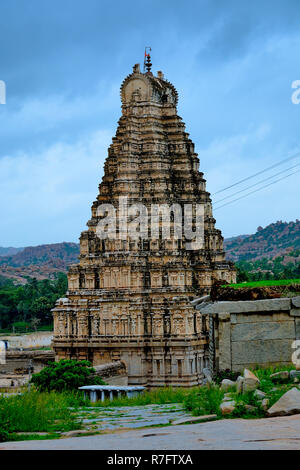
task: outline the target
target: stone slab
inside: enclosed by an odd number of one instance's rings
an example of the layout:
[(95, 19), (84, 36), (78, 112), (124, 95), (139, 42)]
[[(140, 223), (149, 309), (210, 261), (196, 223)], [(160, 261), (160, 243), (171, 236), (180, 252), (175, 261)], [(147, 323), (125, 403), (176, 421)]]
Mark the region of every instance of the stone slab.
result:
[(294, 308), (290, 310), (290, 316), (295, 317), (300, 317), (300, 308)]
[(215, 414), (211, 414), (213, 415), (207, 415), (191, 417), (184, 417), (174, 421), (170, 424), (175, 425), (184, 424), (209, 421), (216, 419), (217, 419), (217, 415)]
[(242, 341), (276, 339), (295, 339), (295, 327), (294, 322), (288, 321), (282, 322), (256, 322), (252, 323), (250, 328), (248, 323), (238, 324), (233, 324), (231, 327), (231, 337), (232, 341)]
[(243, 313), (231, 314), (231, 323), (245, 323), (266, 322), (277, 322), (286, 321), (293, 322), (294, 318), (290, 316), (288, 311), (280, 312), (277, 311), (273, 313), (268, 311), (264, 312), (257, 313), (249, 312)]
[(298, 297), (293, 297), (292, 300), (292, 305), (296, 307), (300, 308), (300, 296), (296, 296)]
[(283, 340), (263, 340), (241, 341), (232, 343), (232, 364), (247, 364), (251, 363), (258, 364), (284, 362), (291, 363), (291, 356), (293, 351), (291, 346), (293, 341), (292, 339), (285, 339)]
[(277, 299), (267, 299), (252, 301), (223, 301), (214, 303), (201, 308), (201, 304), (196, 307), (201, 313), (206, 314), (222, 313), (226, 312), (235, 313), (251, 312), (274, 311), (281, 311), (290, 310), (291, 302), (290, 298), (279, 298)]

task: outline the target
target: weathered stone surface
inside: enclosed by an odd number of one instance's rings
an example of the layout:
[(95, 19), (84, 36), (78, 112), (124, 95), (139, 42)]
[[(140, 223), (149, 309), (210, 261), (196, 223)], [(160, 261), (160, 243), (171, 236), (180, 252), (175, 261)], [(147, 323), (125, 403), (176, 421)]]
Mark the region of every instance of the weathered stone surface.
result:
[(295, 307), (300, 308), (300, 296), (296, 296), (298, 297), (294, 297), (290, 300), (292, 300), (292, 305)]
[(291, 302), (289, 298), (280, 298), (276, 299), (268, 299), (252, 301), (227, 301), (217, 302), (207, 306), (201, 308), (201, 305), (197, 307), (201, 313), (221, 313), (225, 312), (236, 313), (249, 312), (270, 311), (274, 311), (289, 310), (290, 308)]
[(298, 388), (294, 387), (283, 395), (271, 408), (267, 410), (268, 416), (282, 416), (300, 413), (300, 392)]
[(268, 411), (267, 410), (269, 406), (269, 400), (268, 398), (264, 398), (261, 403), (261, 406), (264, 411)]
[(291, 347), (293, 340), (289, 339), (282, 340), (280, 339), (275, 340), (258, 340), (234, 342), (232, 344), (232, 364), (242, 365), (243, 364), (276, 364), (282, 362), (289, 364), (291, 361)]
[(204, 296), (203, 296), (199, 298), (197, 298), (191, 301), (191, 305), (195, 306), (201, 303), (201, 305), (204, 301), (206, 303), (210, 300), (210, 296), (208, 295)]
[(298, 308), (293, 308), (295, 309), (291, 309), (290, 312), (290, 316), (295, 317), (300, 317), (300, 309)]
[(289, 379), (289, 371), (280, 371), (275, 373), (274, 373), (270, 375), (270, 377), (274, 382), (278, 382), (285, 381)]
[(223, 415), (229, 414), (233, 412), (236, 406), (236, 405), (235, 401), (225, 401), (227, 402), (222, 402), (220, 406), (220, 409)]
[(254, 393), (254, 396), (259, 399), (264, 399), (266, 397), (266, 393), (265, 393), (258, 389), (256, 389)]
[[(286, 321), (294, 322), (294, 318), (290, 317), (289, 311), (279, 312), (262, 311), (258, 313), (248, 312), (233, 314), (231, 314), (231, 319), (234, 315), (236, 319), (236, 323), (240, 324), (247, 323), (247, 324), (251, 323), (278, 322)], [(247, 325), (250, 327), (252, 325)]]
[(258, 409), (254, 406), (247, 404), (245, 404), (245, 407), (246, 411), (250, 412), (251, 413), (257, 410)]
[(212, 375), (209, 369), (207, 368), (203, 368), (203, 372), (205, 379), (206, 377), (207, 382), (212, 384), (214, 382), (212, 376)]
[(251, 324), (247, 323), (232, 325), (231, 335), (232, 341), (244, 341), (259, 340), (286, 339), (293, 339), (295, 336), (295, 329), (294, 322), (288, 321), (282, 322), (256, 322)]
[(240, 376), (239, 376), (236, 381), (236, 389), (237, 393), (241, 393), (243, 389), (244, 377)]
[(228, 379), (223, 379), (221, 383), (221, 387), (220, 385), (221, 390), (226, 391), (234, 387), (236, 387), (236, 383)]
[(225, 397), (225, 395), (222, 401), (223, 402), (229, 402), (233, 400), (233, 397), (231, 396)]
[(191, 417), (184, 417), (177, 420), (171, 422), (172, 425), (177, 425), (184, 424), (201, 422), (210, 421), (217, 419), (217, 415), (215, 414), (210, 414), (212, 415), (207, 415)]
[(248, 392), (254, 390), (259, 386), (260, 382), (258, 378), (256, 377), (254, 373), (247, 369), (244, 369), (244, 376), (243, 387), (242, 385), (243, 392)]
[(300, 378), (300, 370), (290, 370), (289, 374), (290, 378), (296, 378), (296, 377)]
[(219, 359), (219, 366), (220, 370), (232, 369), (231, 368), (231, 327), (230, 322), (226, 321), (225, 322), (221, 322), (219, 329), (219, 352), (220, 350)]

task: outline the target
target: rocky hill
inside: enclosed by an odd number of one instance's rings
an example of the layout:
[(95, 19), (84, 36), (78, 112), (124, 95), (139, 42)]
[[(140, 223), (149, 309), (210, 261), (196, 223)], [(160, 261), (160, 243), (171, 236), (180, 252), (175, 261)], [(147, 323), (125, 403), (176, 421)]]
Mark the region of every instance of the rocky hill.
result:
[(75, 243), (70, 243), (64, 242), (55, 244), (41, 245), (33, 247), (27, 247), (9, 256), (0, 256), (0, 275), (14, 279), (19, 282), (26, 282), (26, 277), (36, 277), (37, 279), (54, 278), (56, 272), (66, 272), (69, 265), (78, 261), (79, 251), (79, 245)]
[(286, 222), (278, 221), (269, 225), (264, 228), (258, 226), (256, 233), (251, 235), (244, 235), (231, 238), (224, 241), (224, 244), (228, 259), (235, 261), (253, 261), (265, 258), (273, 259), (279, 256), (283, 256), (289, 258), (289, 254), (291, 254), (298, 251), (300, 247), (300, 222), (298, 219), (294, 222)]

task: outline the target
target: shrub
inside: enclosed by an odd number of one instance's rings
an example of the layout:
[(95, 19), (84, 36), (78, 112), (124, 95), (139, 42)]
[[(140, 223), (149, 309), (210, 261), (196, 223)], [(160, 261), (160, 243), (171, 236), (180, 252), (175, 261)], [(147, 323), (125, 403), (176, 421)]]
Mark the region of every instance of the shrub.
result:
[(106, 383), (99, 377), (94, 376), (95, 370), (91, 367), (91, 363), (88, 361), (62, 360), (58, 362), (49, 362), (47, 366), (40, 372), (36, 374), (33, 374), (31, 381), (39, 391), (57, 391), (59, 392), (69, 390), (77, 390), (79, 386), (90, 385), (102, 385)]
[(4, 442), (9, 440), (10, 427), (8, 421), (5, 421), (0, 423), (0, 442)]
[(184, 402), (185, 409), (192, 412), (192, 414), (196, 416), (208, 414), (220, 414), (220, 406), (224, 393), (218, 386), (210, 387), (203, 386), (190, 392), (185, 399)]

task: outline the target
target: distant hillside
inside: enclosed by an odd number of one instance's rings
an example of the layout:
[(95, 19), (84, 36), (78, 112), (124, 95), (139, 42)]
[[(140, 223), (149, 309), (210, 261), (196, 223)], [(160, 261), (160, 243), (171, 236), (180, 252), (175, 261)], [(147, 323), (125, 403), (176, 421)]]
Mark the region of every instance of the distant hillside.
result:
[(299, 250), (300, 246), (300, 222), (297, 218), (296, 222), (289, 222), (289, 223), (280, 221), (271, 224), (264, 228), (258, 227), (257, 232), (252, 235), (246, 235), (225, 239), (224, 244), (227, 258), (235, 261), (253, 261), (265, 258), (273, 259), (279, 256), (289, 257), (289, 253)]
[(14, 279), (19, 282), (24, 282), (27, 276), (34, 277), (38, 279), (53, 278), (57, 272), (66, 272), (69, 265), (78, 261), (79, 251), (79, 245), (75, 243), (70, 243), (64, 242), (55, 244), (41, 245), (33, 247), (27, 247), (10, 256), (4, 256), (0, 257), (0, 275)]
[(22, 248), (8, 247), (0, 247), (0, 256), (10, 256), (15, 254), (24, 249), (22, 246)]

